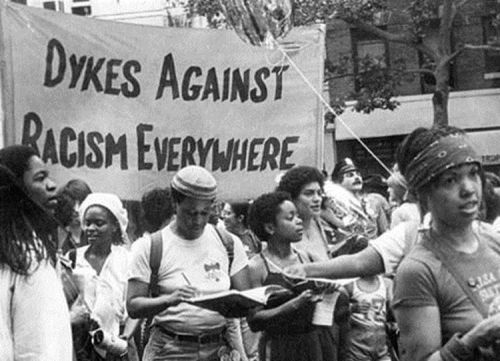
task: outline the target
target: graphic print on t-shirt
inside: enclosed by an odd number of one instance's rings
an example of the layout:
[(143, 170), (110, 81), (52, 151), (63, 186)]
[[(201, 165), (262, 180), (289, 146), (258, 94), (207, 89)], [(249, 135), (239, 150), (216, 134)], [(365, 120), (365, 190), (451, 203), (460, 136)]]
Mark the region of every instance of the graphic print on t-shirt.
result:
[(494, 272), (486, 272), (477, 276), (469, 278), (467, 282), (472, 289), (474, 293), (477, 293), (480, 299), (488, 308), (488, 316), (492, 316), (500, 311), (500, 267)]
[(219, 262), (213, 262), (211, 263), (204, 263), (204, 269), (206, 273), (205, 278), (209, 280), (212, 280), (218, 282), (220, 281), (223, 274), (221, 270), (221, 267)]

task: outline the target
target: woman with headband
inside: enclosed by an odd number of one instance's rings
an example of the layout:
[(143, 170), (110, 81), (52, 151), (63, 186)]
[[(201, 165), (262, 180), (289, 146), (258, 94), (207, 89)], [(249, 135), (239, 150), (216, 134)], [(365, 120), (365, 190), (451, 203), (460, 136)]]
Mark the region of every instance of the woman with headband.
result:
[(460, 361), (499, 360), (500, 353), (494, 351), (500, 336), (500, 239), (487, 226), (477, 221), (482, 199), (482, 172), (480, 159), (464, 133), (454, 128), (419, 128), (411, 133), (402, 144), (399, 151), (399, 166), (406, 179), (411, 190), (416, 193), (421, 207), (432, 215), (429, 228), (419, 233), (417, 242), (398, 268), (395, 280), (394, 311), (400, 330), (400, 354), (402, 360), (456, 360)]
[[(369, 243), (368, 247), (358, 253), (339, 256), (330, 260), (288, 267), (284, 270), (290, 275), (298, 277), (323, 277), (335, 279), (370, 276), (382, 273), (389, 274), (394, 274), (403, 259), (419, 240), (418, 232), (428, 228), (428, 217), (425, 217), (423, 222), (417, 221), (410, 221), (402, 222)], [(425, 148), (437, 140), (448, 135), (462, 132), (459, 128), (448, 126), (443, 127), (418, 128), (402, 142), (396, 153), (396, 160), (401, 171), (401, 164), (407, 164), (418, 154), (417, 150)], [(412, 141), (420, 132), (426, 136), (419, 140), (419, 146), (410, 151), (405, 144)], [(481, 227), (491, 226), (482, 222)]]

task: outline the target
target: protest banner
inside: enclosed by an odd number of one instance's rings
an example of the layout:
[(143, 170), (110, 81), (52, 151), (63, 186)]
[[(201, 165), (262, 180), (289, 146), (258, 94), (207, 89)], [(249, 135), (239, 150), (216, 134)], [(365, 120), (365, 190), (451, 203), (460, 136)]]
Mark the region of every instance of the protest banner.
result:
[[(1, 22), (3, 58), (2, 78), (4, 126), (4, 144), (23, 143), (36, 148), (60, 185), (73, 177), (87, 180), (93, 190), (114, 192), (124, 199), (139, 199), (143, 192), (155, 186), (166, 186), (177, 169), (190, 164), (202, 165), (212, 172), (218, 181), (220, 199), (251, 198), (274, 188), (277, 175), (297, 164), (319, 166), (322, 162), (323, 136), (322, 108), (316, 96), (289, 65), (279, 50), (252, 47), (242, 42), (232, 31), (220, 30), (152, 27), (100, 20), (33, 8), (3, 1), (1, 9)], [(294, 29), (284, 40), (283, 47), (311, 82), (322, 90), (324, 51), (324, 29), (320, 26)]]

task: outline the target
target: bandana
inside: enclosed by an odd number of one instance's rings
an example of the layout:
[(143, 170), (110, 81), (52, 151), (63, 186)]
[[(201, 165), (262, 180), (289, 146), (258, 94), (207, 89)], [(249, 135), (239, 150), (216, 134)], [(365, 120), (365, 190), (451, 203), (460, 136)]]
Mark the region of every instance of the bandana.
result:
[(467, 138), (460, 134), (455, 134), (441, 138), (430, 145), (416, 156), (407, 167), (406, 178), (409, 185), (412, 189), (417, 190), (426, 185), (437, 176), (449, 169), (462, 164), (476, 163), (481, 164), (480, 158), (473, 147), (469, 142)]

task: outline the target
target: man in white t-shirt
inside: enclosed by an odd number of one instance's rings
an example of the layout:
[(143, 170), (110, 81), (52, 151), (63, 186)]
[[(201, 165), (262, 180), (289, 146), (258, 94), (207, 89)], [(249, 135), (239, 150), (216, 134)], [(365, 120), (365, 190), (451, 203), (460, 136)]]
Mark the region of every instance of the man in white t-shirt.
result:
[(194, 306), (184, 301), (196, 295), (216, 293), (230, 288), (245, 289), (249, 287), (247, 259), (242, 243), (237, 237), (232, 236), (232, 252), (234, 256), (230, 265), (229, 249), (214, 227), (208, 223), (212, 204), (216, 195), (216, 181), (206, 169), (196, 166), (189, 166), (180, 170), (174, 177), (171, 184), (172, 194), (176, 210), (176, 219), (161, 231), (162, 241), (162, 257), (158, 273), (159, 296), (155, 298), (148, 297), (148, 289), (151, 272), (150, 263), (151, 237), (146, 237), (136, 241), (132, 247), (132, 258), (129, 270), (129, 280), (127, 302), (127, 309), (130, 316), (135, 318), (155, 315), (152, 332), (144, 354), (144, 360), (219, 360), (218, 352), (224, 345), (223, 333), (226, 325), (225, 317), (216, 312)]

